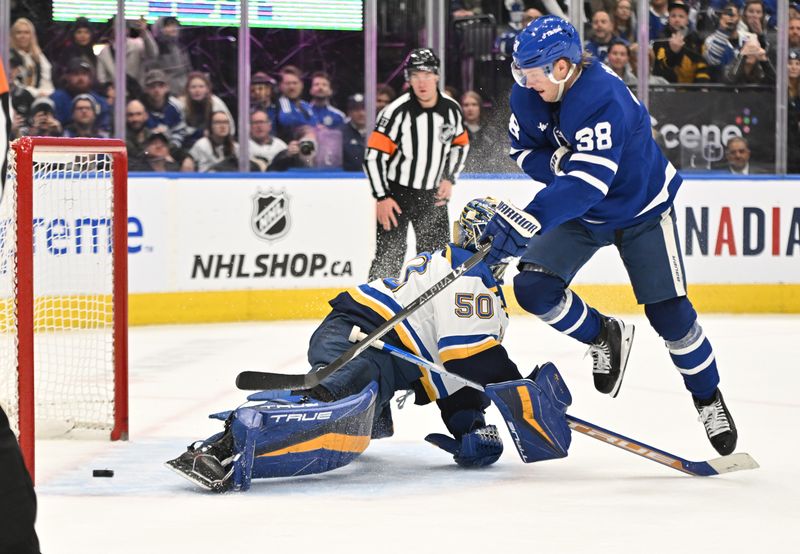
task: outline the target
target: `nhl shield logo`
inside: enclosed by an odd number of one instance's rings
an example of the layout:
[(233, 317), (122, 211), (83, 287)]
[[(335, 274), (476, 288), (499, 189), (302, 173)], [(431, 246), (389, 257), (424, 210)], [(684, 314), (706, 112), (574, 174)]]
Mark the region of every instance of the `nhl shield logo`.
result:
[(289, 199), (285, 192), (259, 191), (253, 197), (253, 210), (251, 220), (252, 229), (258, 238), (269, 241), (281, 238), (288, 232), (290, 226)]
[(439, 134), (439, 140), (443, 143), (447, 143), (451, 141), (455, 135), (455, 126), (449, 123), (444, 123), (441, 127)]

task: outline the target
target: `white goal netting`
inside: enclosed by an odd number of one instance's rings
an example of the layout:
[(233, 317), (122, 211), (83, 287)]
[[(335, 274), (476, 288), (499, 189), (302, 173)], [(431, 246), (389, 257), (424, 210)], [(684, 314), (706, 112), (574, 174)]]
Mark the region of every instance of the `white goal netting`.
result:
[[(114, 321), (114, 275), (112, 226), (114, 217), (113, 156), (107, 153), (76, 154), (55, 153), (33, 149), (32, 184), (18, 165), (26, 162), (14, 149), (10, 150), (7, 179), (0, 207), (0, 400), (18, 436), (20, 409), (27, 403), (33, 403), (37, 437), (84, 431), (111, 432), (115, 422)], [(34, 391), (32, 399), (20, 393), (19, 383), (26, 365), (20, 355), (20, 333), (24, 333), (24, 319), (20, 328), (20, 310), (31, 301), (33, 306), (33, 363)], [(32, 240), (33, 246), (32, 275), (21, 272), (17, 247), (19, 206), (32, 199)], [(26, 298), (20, 291), (19, 284), (33, 278), (33, 298)]]

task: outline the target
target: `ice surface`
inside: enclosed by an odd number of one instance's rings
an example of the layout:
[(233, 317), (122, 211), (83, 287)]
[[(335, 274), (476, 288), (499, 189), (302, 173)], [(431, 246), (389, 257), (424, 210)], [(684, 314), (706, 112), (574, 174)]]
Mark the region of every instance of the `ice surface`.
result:
[[(213, 552), (461, 552), (672, 552), (713, 550), (717, 552), (789, 552), (797, 549), (795, 526), (800, 519), (800, 485), (796, 476), (799, 448), (796, 438), (800, 410), (797, 344), (800, 339), (800, 316), (703, 316), (700, 321), (715, 348), (725, 396), (740, 432), (739, 451), (750, 452), (762, 468), (709, 478), (694, 478), (575, 433), (568, 459), (523, 465), (503, 427), (506, 450), (498, 464), (483, 470), (460, 470), (446, 454), (421, 440), (428, 432), (445, 431), (435, 406), (394, 408), (395, 437), (373, 442), (364, 455), (345, 468), (317, 476), (257, 481), (249, 492), (218, 495), (202, 491), (164, 467), (163, 462), (180, 454), (188, 443), (219, 431), (221, 423), (206, 417), (209, 413), (235, 407), (245, 396), (233, 386), (235, 374), (246, 368), (298, 373), (306, 369), (305, 350), (315, 322), (295, 322), (131, 328), (130, 335), (130, 441), (122, 443), (95, 441), (38, 441), (37, 448), (38, 531), (44, 552), (51, 554)], [(570, 413), (690, 460), (716, 458), (663, 344), (641, 316), (625, 318), (638, 326), (626, 377), (617, 399), (593, 391), (590, 358), (583, 359), (584, 347), (532, 318), (514, 316), (505, 343), (523, 373), (542, 361), (555, 361), (575, 397)], [(113, 468), (115, 478), (92, 478), (92, 468)], [(499, 413), (491, 407), (486, 418), (500, 426)]]

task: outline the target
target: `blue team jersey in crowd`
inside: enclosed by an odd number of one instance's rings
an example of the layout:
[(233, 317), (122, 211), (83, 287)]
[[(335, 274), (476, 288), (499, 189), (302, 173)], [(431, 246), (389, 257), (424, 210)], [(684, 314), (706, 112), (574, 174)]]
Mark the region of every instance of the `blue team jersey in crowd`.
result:
[(311, 108), (313, 115), (314, 122), (318, 125), (322, 125), (329, 128), (338, 128), (344, 123), (346, 116), (342, 111), (330, 105), (322, 106), (311, 104)]
[[(541, 222), (543, 232), (564, 222), (577, 218), (588, 227), (617, 229), (631, 226), (664, 211), (672, 202), (682, 180), (674, 168), (663, 155), (652, 137), (650, 115), (615, 73), (593, 59), (558, 103), (547, 103), (533, 90), (514, 85), (511, 95), (512, 114), (509, 125), (511, 140), (511, 156), (528, 175), (546, 185), (525, 209)], [(560, 165), (564, 175), (554, 176), (549, 168), (550, 157), (558, 146), (568, 146), (573, 153)]]

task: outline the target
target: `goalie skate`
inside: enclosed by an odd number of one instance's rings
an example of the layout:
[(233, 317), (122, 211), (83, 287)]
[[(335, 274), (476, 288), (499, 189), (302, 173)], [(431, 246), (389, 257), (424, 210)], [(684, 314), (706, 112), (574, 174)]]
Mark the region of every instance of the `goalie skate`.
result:
[[(194, 444), (189, 446), (188, 450), (180, 456), (165, 463), (166, 466), (193, 483), (207, 490), (214, 492), (224, 492), (230, 488), (233, 471), (232, 459), (220, 461), (217, 457), (208, 451), (210, 445), (204, 445), (197, 449)], [(224, 469), (227, 462), (229, 470)]]

